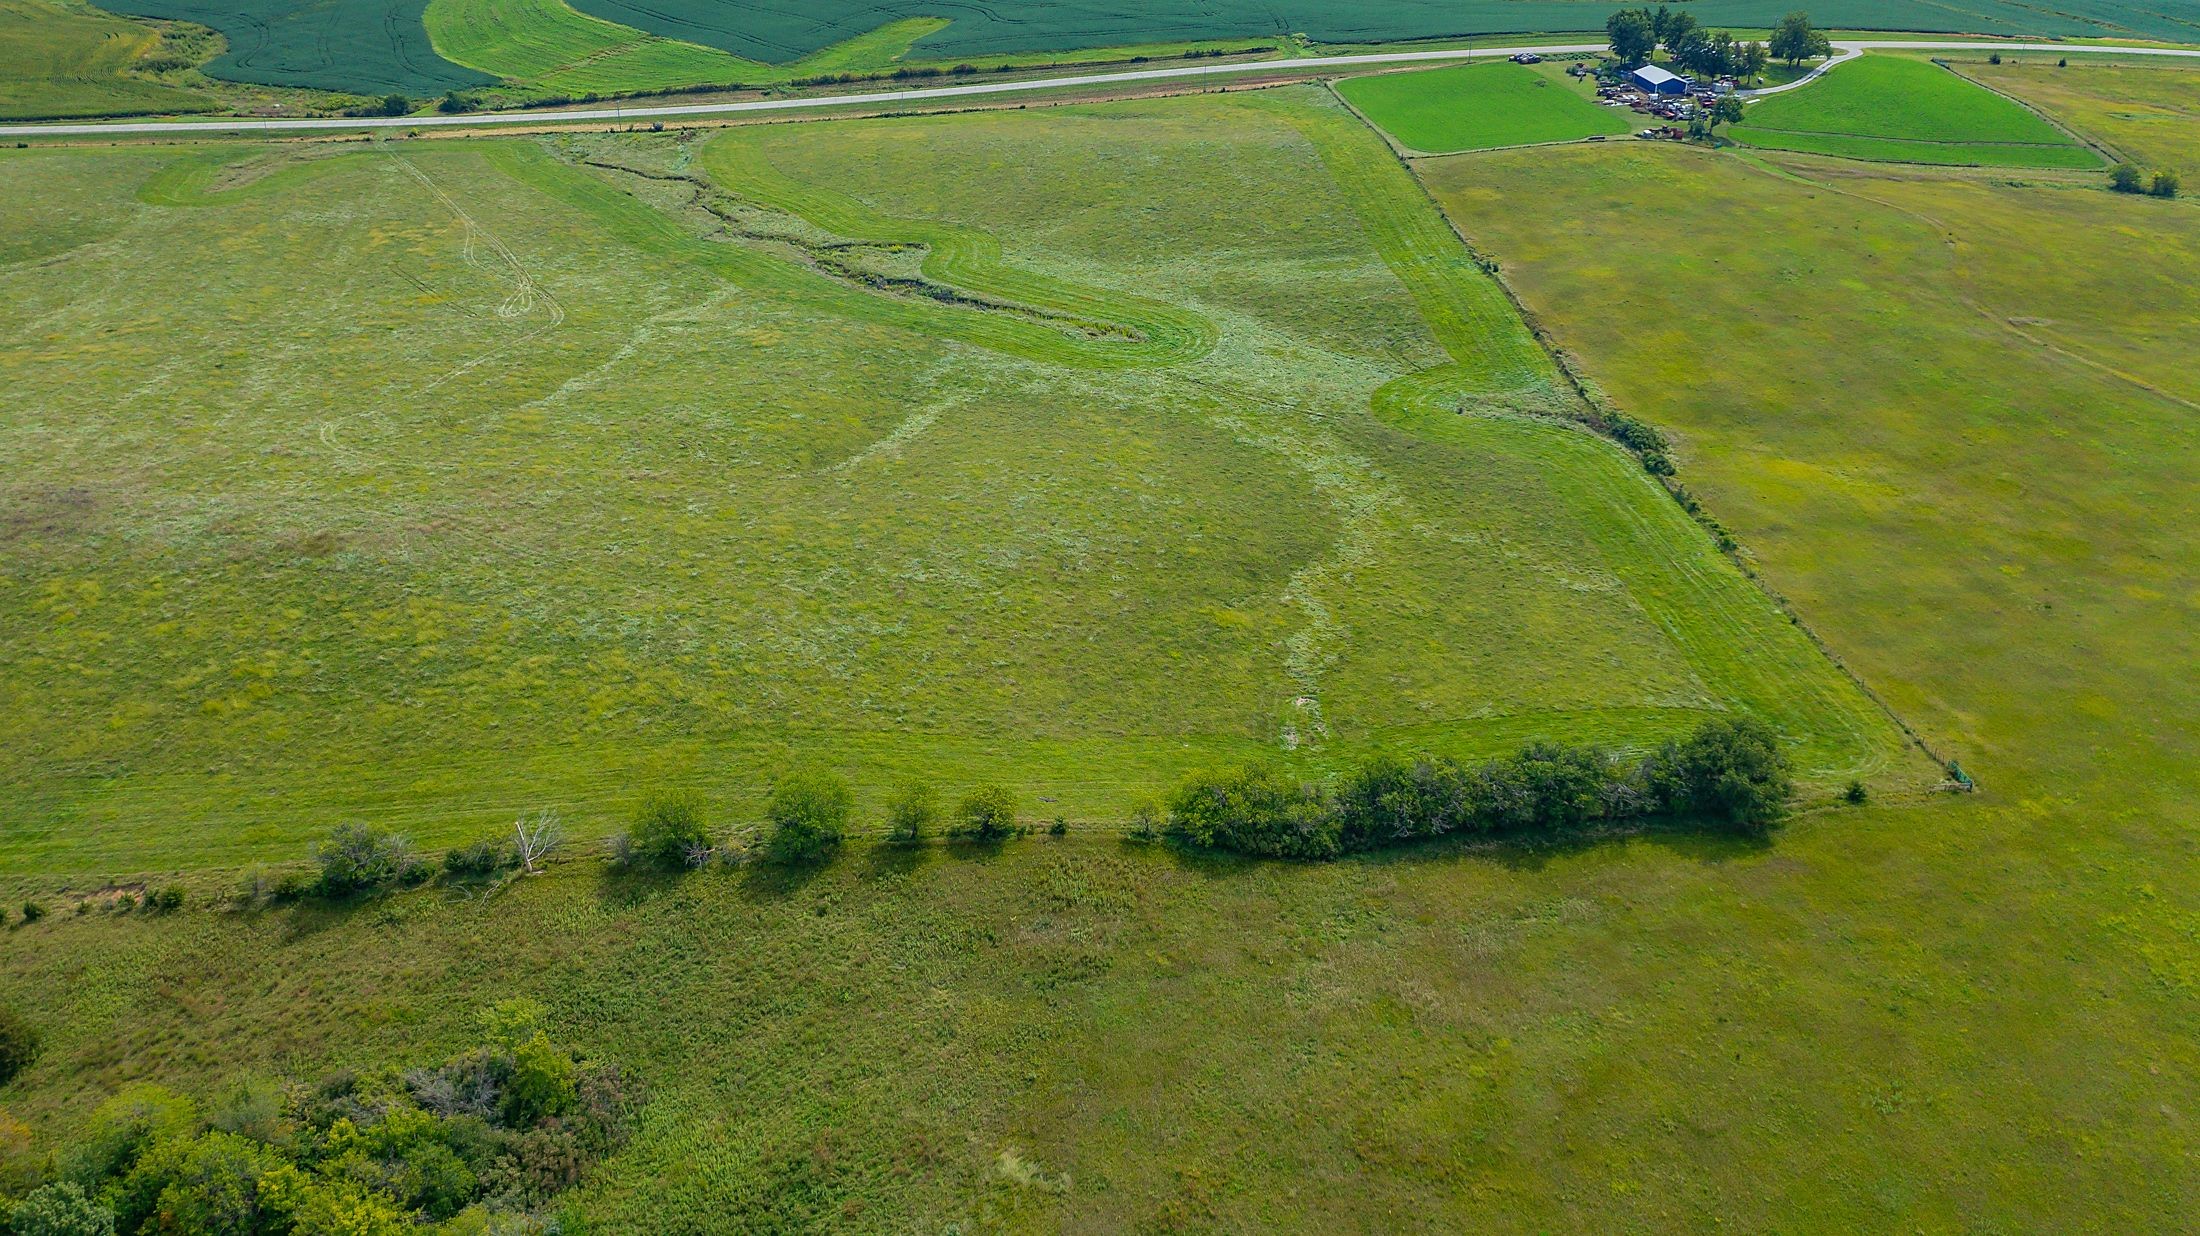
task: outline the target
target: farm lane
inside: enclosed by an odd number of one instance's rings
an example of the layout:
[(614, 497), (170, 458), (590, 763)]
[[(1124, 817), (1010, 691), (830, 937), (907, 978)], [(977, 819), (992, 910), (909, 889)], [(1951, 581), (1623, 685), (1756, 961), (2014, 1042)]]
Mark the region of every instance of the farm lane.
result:
[[(640, 121), (912, 103), (1039, 91), (1251, 74), (1320, 75), (1333, 70), (1396, 64), (1444, 63), (1505, 57), (1522, 52), (1550, 55), (1604, 51), (1605, 44), (1576, 42), (1295, 58), (1078, 75), (853, 94), (761, 99), (718, 103), (519, 110), (505, 112), (393, 117), (233, 118), (204, 120), (101, 123), (27, 123), (0, 126), (0, 136), (172, 135), (386, 129), (462, 128), (552, 122)], [(2200, 49), (2086, 44), (1940, 40), (1837, 41), (1835, 57), (1814, 73), (1788, 85), (1750, 92), (1758, 96), (1796, 87), (1872, 48), (1892, 50), (1975, 50), (1983, 46), (1997, 51), (2062, 52), (2112, 51), (2121, 54), (2200, 58)]]

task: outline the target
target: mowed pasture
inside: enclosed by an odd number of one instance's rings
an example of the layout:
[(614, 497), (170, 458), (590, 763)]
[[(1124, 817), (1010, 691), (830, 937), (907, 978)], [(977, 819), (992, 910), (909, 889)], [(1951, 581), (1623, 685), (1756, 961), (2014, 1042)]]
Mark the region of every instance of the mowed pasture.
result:
[(144, 26), (84, 8), (68, 8), (43, 0), (0, 0), (0, 119), (16, 120), (100, 116), (149, 112), (190, 112), (208, 109), (214, 101), (201, 94), (128, 74), (160, 45), (159, 34)]
[[(730, 825), (790, 758), (841, 765), (871, 797), (906, 776), (1015, 785), (1034, 812), (1110, 824), (1188, 767), (1261, 751), (1319, 765), (1375, 745), (1491, 754), (1538, 735), (1643, 745), (1721, 707), (1766, 716), (1789, 738), (1813, 794), (1860, 774), (1898, 793), (1935, 773), (1617, 447), (1539, 416), (1565, 409), (1557, 372), (1379, 140), (1321, 91), (1054, 111), (1044, 127), (1010, 114), (732, 130), (720, 138), (534, 139), (293, 152), (223, 148), (15, 154), (4, 183), (37, 237), (6, 274), (8, 644), (7, 868), (74, 872), (290, 858), (335, 818), (371, 818), (444, 843), (529, 807), (557, 806), (589, 833), (612, 830), (649, 789), (694, 785)], [(96, 222), (44, 204), (90, 180), (105, 185)], [(219, 273), (154, 255), (221, 254)]]
[(1574, 85), (1559, 72), (1506, 63), (1383, 74), (1344, 79), (1336, 87), (1345, 100), (1410, 151), (1435, 154), (1561, 141), (1628, 133), (1628, 115), (1598, 106), (1589, 90)]
[(2093, 168), (2101, 165), (2099, 157), (2037, 114), (1928, 61), (1884, 54), (1871, 54), (1839, 66), (1809, 85), (1748, 104), (1743, 121), (1727, 131), (1732, 139), (1753, 147), (1892, 162), (2048, 168)]

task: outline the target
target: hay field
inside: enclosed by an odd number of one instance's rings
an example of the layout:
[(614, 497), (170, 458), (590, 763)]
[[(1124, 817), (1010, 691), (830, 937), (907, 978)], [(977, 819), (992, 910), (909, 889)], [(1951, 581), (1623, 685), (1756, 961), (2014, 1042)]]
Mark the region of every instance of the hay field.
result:
[[(869, 794), (915, 771), (953, 785), (1000, 777), (1071, 820), (1111, 822), (1189, 765), (1263, 749), (1318, 764), (1379, 743), (1478, 752), (1544, 733), (1639, 744), (1734, 706), (1774, 720), (1821, 791), (1855, 773), (1906, 786), (1927, 776), (1884, 720), (1615, 447), (1535, 416), (1564, 407), (1556, 372), (1382, 144), (1322, 92), (1061, 111), (731, 130), (723, 136), (410, 143), (301, 155), (225, 148), (14, 154), (4, 185), (37, 225), (6, 281), (7, 602), (8, 806), (0, 866), (72, 872), (287, 858), (335, 817), (373, 818), (443, 842), (526, 806), (558, 805), (591, 831), (609, 831), (654, 786), (695, 785), (733, 819), (790, 756), (841, 764)], [(96, 223), (49, 203), (61, 182), (104, 188)]]

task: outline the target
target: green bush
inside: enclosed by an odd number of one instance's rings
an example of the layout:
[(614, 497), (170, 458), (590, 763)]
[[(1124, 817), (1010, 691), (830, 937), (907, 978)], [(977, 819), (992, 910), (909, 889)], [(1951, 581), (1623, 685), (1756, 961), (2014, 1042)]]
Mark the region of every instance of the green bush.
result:
[(1193, 775), (1181, 786), (1169, 803), (1170, 832), (1190, 844), (1261, 856), (1301, 858), (1332, 858), (1343, 851), (1340, 819), (1332, 804), (1317, 788), (1295, 780), (1271, 765), (1248, 763), (1225, 771)]
[(442, 867), (447, 875), (460, 878), (485, 876), (512, 864), (513, 860), (509, 847), (496, 839), (482, 839), (470, 844), (446, 851), (442, 859)]
[(1852, 780), (1843, 791), (1842, 797), (1844, 801), (1851, 805), (1864, 805), (1868, 800), (1868, 790), (1860, 780)]
[(1783, 817), (1792, 792), (1787, 760), (1770, 728), (1753, 718), (1719, 718), (1706, 722), (1685, 740), (1664, 745), (1654, 756), (1660, 803), (1667, 811), (1709, 817), (1745, 834), (1762, 835)]
[(47, 911), (42, 904), (34, 900), (26, 899), (22, 907), (23, 918), (26, 923), (35, 922), (45, 917)]
[(1009, 837), (1018, 830), (1015, 797), (1005, 787), (994, 785), (978, 789), (965, 796), (958, 805), (955, 824), (949, 831), (950, 836), (984, 842), (993, 842)]
[(181, 909), (185, 903), (186, 897), (182, 887), (174, 885), (167, 885), (148, 894), (145, 903), (148, 908), (158, 912), (171, 912)]
[(905, 785), (897, 789), (889, 799), (887, 806), (888, 841), (895, 844), (915, 844), (922, 841), (936, 825), (939, 812), (936, 793), (931, 785), (919, 782)]
[(2114, 191), (2135, 194), (2144, 191), (2143, 177), (2137, 168), (2129, 165), (2119, 164), (2109, 172), (2110, 186)]
[(1143, 799), (1134, 806), (1129, 822), (1128, 838), (1137, 843), (1150, 843), (1160, 839), (1166, 818), (1166, 809), (1158, 802), (1151, 799)]
[(129, 1172), (152, 1146), (167, 1139), (190, 1136), (197, 1128), (198, 1113), (191, 1101), (159, 1085), (137, 1084), (118, 1092), (96, 1108), (79, 1142), (66, 1157), (65, 1176), (90, 1189)]
[(2181, 178), (2177, 172), (2169, 170), (2159, 170), (2154, 173), (2148, 189), (2150, 195), (2159, 198), (2169, 199), (2177, 197), (2181, 189)]
[(12, 1009), (0, 1008), (0, 1085), (5, 1085), (36, 1061), (41, 1045), (41, 1037), (35, 1026)]
[(699, 799), (683, 790), (654, 793), (645, 800), (628, 839), (635, 860), (669, 868), (691, 866), (697, 853), (707, 854), (711, 844), (709, 833), (703, 822)]
[(116, 1224), (113, 1210), (89, 1195), (75, 1182), (61, 1181), (36, 1190), (18, 1202), (8, 1214), (7, 1231), (16, 1236), (115, 1236)]
[(316, 850), (315, 858), (321, 870), (312, 890), (322, 896), (339, 897), (386, 888), (398, 884), (412, 884), (426, 878), (429, 869), (416, 854), (409, 840), (400, 834), (360, 823), (339, 825)]
[(847, 782), (835, 774), (822, 770), (803, 770), (782, 777), (773, 789), (765, 811), (769, 830), (765, 850), (773, 862), (796, 864), (816, 862), (830, 854), (842, 841), (854, 800)]
[(507, 1122), (517, 1125), (531, 1124), (563, 1114), (574, 1103), (576, 1084), (576, 1069), (570, 1054), (552, 1044), (545, 1033), (539, 1030), (513, 1050), (511, 1072), (505, 1090)]

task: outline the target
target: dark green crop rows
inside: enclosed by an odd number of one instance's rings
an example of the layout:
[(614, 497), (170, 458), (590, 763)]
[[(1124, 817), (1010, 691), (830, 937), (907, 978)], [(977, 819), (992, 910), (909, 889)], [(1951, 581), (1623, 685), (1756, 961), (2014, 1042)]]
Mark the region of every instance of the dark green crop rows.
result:
[(421, 18), (428, 0), (115, 0), (106, 7), (128, 15), (191, 21), (218, 29), (229, 41), (229, 50), (205, 66), (208, 74), (237, 81), (377, 94), (393, 92), (418, 97), (494, 82), (494, 78), (443, 59), (434, 51)]
[[(655, 34), (770, 62), (787, 62), (902, 18), (944, 15), (951, 24), (916, 44), (915, 56), (926, 59), (1045, 50), (1071, 50), (1160, 41), (1302, 33), (1320, 42), (1348, 43), (1481, 33), (1601, 29), (1613, 0), (1375, 0), (1349, 4), (1328, 0), (1141, 0), (1102, 6), (1086, 0), (1024, 0), (1010, 7), (914, 0), (571, 0), (583, 12)], [(120, 12), (204, 23), (227, 35), (232, 50), (207, 67), (217, 76), (273, 84), (426, 95), (490, 80), (437, 55), (422, 26), (425, 0), (117, 0)], [(1823, 0), (1810, 8), (1819, 25), (1834, 28), (1959, 31), (2002, 35), (2135, 36), (2200, 41), (2200, 14), (2136, 0), (2069, 0), (2050, 10), (2012, 0), (1981, 0), (1960, 10), (1899, 0)], [(1792, 0), (1698, 0), (1690, 8), (1706, 26), (1762, 27), (1795, 5)]]
[[(1349, 4), (1326, 0), (1142, 0), (1104, 6), (1080, 0), (1026, 0), (1013, 6), (982, 6), (924, 0), (753, 0), (736, 6), (720, 0), (572, 0), (581, 11), (665, 36), (713, 46), (759, 60), (787, 61), (897, 18), (932, 14), (953, 18), (948, 26), (916, 44), (919, 56), (945, 57), (1214, 37), (1302, 33), (1320, 42), (1364, 42), (1474, 33), (1600, 29), (1613, 5), (1606, 0), (1375, 0)], [(2137, 0), (2075, 0), (2050, 11), (2008, 0), (1983, 0), (1960, 11), (1901, 0), (1824, 0), (1809, 7), (1815, 20), (1829, 28), (1909, 29), (2044, 35), (2142, 35), (2171, 39), (2200, 39), (2200, 16), (2177, 16)], [(1762, 27), (1796, 6), (1788, 0), (1698, 0), (1690, 8), (1705, 26)]]

